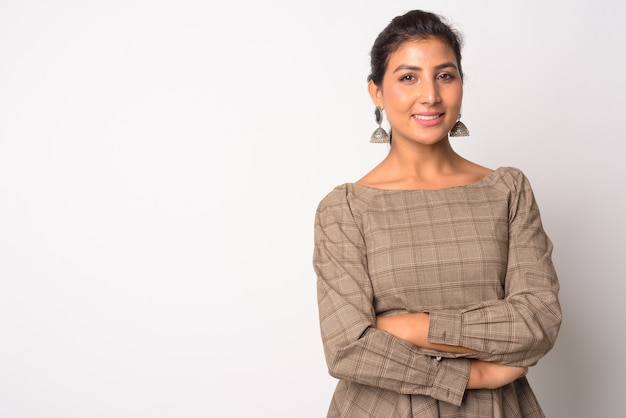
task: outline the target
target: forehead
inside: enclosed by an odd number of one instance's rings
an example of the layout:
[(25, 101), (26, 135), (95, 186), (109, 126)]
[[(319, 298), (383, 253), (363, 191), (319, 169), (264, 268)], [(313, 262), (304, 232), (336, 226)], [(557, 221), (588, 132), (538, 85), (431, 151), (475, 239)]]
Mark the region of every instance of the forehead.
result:
[(408, 64), (425, 68), (429, 66), (436, 66), (445, 62), (451, 62), (457, 65), (455, 53), (452, 48), (446, 43), (438, 38), (427, 38), (425, 39), (414, 39), (405, 41), (399, 45), (397, 49), (390, 55), (388, 69), (393, 71), (392, 67), (404, 64)]

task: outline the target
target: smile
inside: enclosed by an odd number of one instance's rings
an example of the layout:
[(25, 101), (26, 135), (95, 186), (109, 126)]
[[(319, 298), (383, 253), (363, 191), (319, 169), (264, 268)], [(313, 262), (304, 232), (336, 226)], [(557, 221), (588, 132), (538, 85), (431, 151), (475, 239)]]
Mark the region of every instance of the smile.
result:
[(429, 116), (423, 115), (413, 115), (413, 117), (419, 120), (423, 120), (428, 121), (437, 119), (441, 117), (442, 115), (443, 114), (438, 114), (436, 115), (427, 115)]

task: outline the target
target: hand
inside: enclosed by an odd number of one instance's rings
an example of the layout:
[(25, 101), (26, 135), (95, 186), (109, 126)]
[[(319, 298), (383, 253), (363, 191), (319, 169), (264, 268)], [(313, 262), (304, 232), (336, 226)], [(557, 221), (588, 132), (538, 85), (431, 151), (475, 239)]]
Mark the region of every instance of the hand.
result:
[(479, 360), (471, 360), (470, 377), (467, 385), (467, 389), (496, 389), (508, 384), (526, 375), (528, 371), (527, 367), (506, 366)]

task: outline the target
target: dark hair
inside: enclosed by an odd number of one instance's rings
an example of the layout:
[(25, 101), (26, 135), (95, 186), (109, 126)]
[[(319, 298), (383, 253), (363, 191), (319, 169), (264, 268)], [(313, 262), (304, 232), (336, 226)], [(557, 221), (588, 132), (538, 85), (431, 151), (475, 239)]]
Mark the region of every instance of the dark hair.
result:
[(460, 76), (463, 78), (461, 63), (461, 51), (462, 39), (460, 34), (448, 24), (438, 15), (420, 10), (413, 10), (403, 15), (395, 17), (378, 36), (375, 41), (370, 54), (371, 58), (371, 73), (368, 77), (368, 81), (373, 81), (376, 85), (381, 86), (384, 75), (386, 71), (390, 56), (406, 41), (419, 39), (436, 38), (444, 42), (454, 51)]

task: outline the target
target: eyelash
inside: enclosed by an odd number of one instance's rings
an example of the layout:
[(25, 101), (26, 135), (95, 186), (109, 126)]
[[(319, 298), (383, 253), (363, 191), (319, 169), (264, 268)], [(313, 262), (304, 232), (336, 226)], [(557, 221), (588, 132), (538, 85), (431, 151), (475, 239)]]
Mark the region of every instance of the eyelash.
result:
[[(456, 78), (453, 74), (447, 73), (444, 73), (437, 75), (437, 79), (440, 79), (444, 81), (451, 81), (455, 79)], [(407, 74), (400, 77), (400, 81), (405, 82), (412, 82), (416, 80), (416, 79), (415, 75), (411, 74)]]
[(453, 74), (447, 73), (443, 73), (439, 75), (438, 78), (440, 78), (445, 81), (450, 81), (455, 79), (455, 77)]

